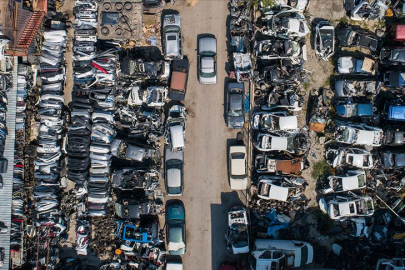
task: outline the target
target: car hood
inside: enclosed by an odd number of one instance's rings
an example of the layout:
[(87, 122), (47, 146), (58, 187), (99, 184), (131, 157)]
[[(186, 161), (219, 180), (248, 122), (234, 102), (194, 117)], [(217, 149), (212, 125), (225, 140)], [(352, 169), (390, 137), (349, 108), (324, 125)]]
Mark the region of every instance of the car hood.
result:
[(234, 128), (242, 128), (244, 123), (244, 116), (229, 116), (229, 114), (227, 118), (228, 120), (228, 126)]

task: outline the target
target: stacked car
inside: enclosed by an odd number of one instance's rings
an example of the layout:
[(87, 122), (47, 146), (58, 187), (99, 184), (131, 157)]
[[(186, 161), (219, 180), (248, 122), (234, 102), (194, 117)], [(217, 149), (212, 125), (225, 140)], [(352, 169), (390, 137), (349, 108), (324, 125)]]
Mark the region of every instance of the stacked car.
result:
[(65, 47), (67, 38), (67, 34), (66, 30), (50, 29), (44, 32), (44, 39), (41, 54), (41, 61), (39, 79), (41, 83), (40, 96), (37, 104), (38, 108), (39, 127), (37, 153), (35, 163), (35, 176), (36, 184), (35, 189), (39, 195), (35, 197), (35, 204), (36, 216), (34, 219), (37, 225), (53, 225), (58, 223), (59, 211), (59, 201), (56, 194), (60, 184), (60, 177), (61, 167), (60, 162), (62, 155), (62, 143), (65, 121), (63, 113), (64, 101), (63, 91), (65, 76), (65, 69), (63, 65)]

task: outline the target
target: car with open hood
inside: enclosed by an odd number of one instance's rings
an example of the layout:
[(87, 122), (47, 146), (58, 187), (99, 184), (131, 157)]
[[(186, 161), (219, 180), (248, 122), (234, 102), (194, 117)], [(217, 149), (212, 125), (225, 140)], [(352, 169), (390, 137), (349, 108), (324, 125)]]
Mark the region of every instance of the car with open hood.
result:
[(405, 70), (397, 69), (393, 70), (388, 70), (383, 73), (383, 82), (385, 86), (392, 88), (401, 88), (405, 87)]
[(197, 53), (198, 69), (198, 76), (200, 84), (217, 84), (217, 42), (215, 37), (211, 36), (206, 36), (198, 38), (198, 49)]
[(358, 80), (340, 79), (335, 81), (334, 87), (335, 95), (338, 97), (352, 97), (371, 96), (375, 96), (380, 92), (382, 83), (378, 81), (372, 80)]
[(282, 151), (294, 154), (301, 155), (307, 152), (309, 148), (310, 143), (307, 136), (303, 133), (293, 133), (279, 131), (277, 132), (259, 132), (253, 142), (253, 146), (258, 150), (263, 152)]
[(249, 253), (249, 229), (248, 231), (249, 224), (247, 212), (243, 207), (239, 206), (233, 206), (228, 213), (228, 227), (226, 236), (227, 246), (231, 249), (233, 254), (244, 254)]

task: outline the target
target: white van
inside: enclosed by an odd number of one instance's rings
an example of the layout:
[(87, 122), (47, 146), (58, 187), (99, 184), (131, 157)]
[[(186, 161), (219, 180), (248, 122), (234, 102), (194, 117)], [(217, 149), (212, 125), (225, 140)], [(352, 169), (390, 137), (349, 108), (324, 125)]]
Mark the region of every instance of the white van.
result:
[(300, 241), (290, 240), (257, 239), (255, 242), (254, 249), (250, 257), (251, 270), (280, 269), (300, 267), (313, 262), (313, 247), (309, 243)]

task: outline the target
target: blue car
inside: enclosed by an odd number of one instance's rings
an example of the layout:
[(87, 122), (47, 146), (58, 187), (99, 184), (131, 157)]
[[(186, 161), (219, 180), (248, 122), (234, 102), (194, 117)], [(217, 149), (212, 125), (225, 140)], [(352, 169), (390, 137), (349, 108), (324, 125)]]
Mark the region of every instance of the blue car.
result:
[(173, 201), (169, 202), (166, 208), (166, 221), (167, 249), (170, 255), (180, 255), (185, 254), (186, 248), (186, 240), (185, 217), (185, 211), (183, 203), (180, 201)]
[(371, 103), (356, 103), (346, 102), (348, 103), (343, 103), (338, 105), (337, 104), (335, 108), (337, 113), (340, 117), (350, 118), (351, 117), (372, 117), (373, 115), (373, 104)]
[(387, 120), (398, 121), (405, 121), (405, 105), (388, 105), (388, 111)]

